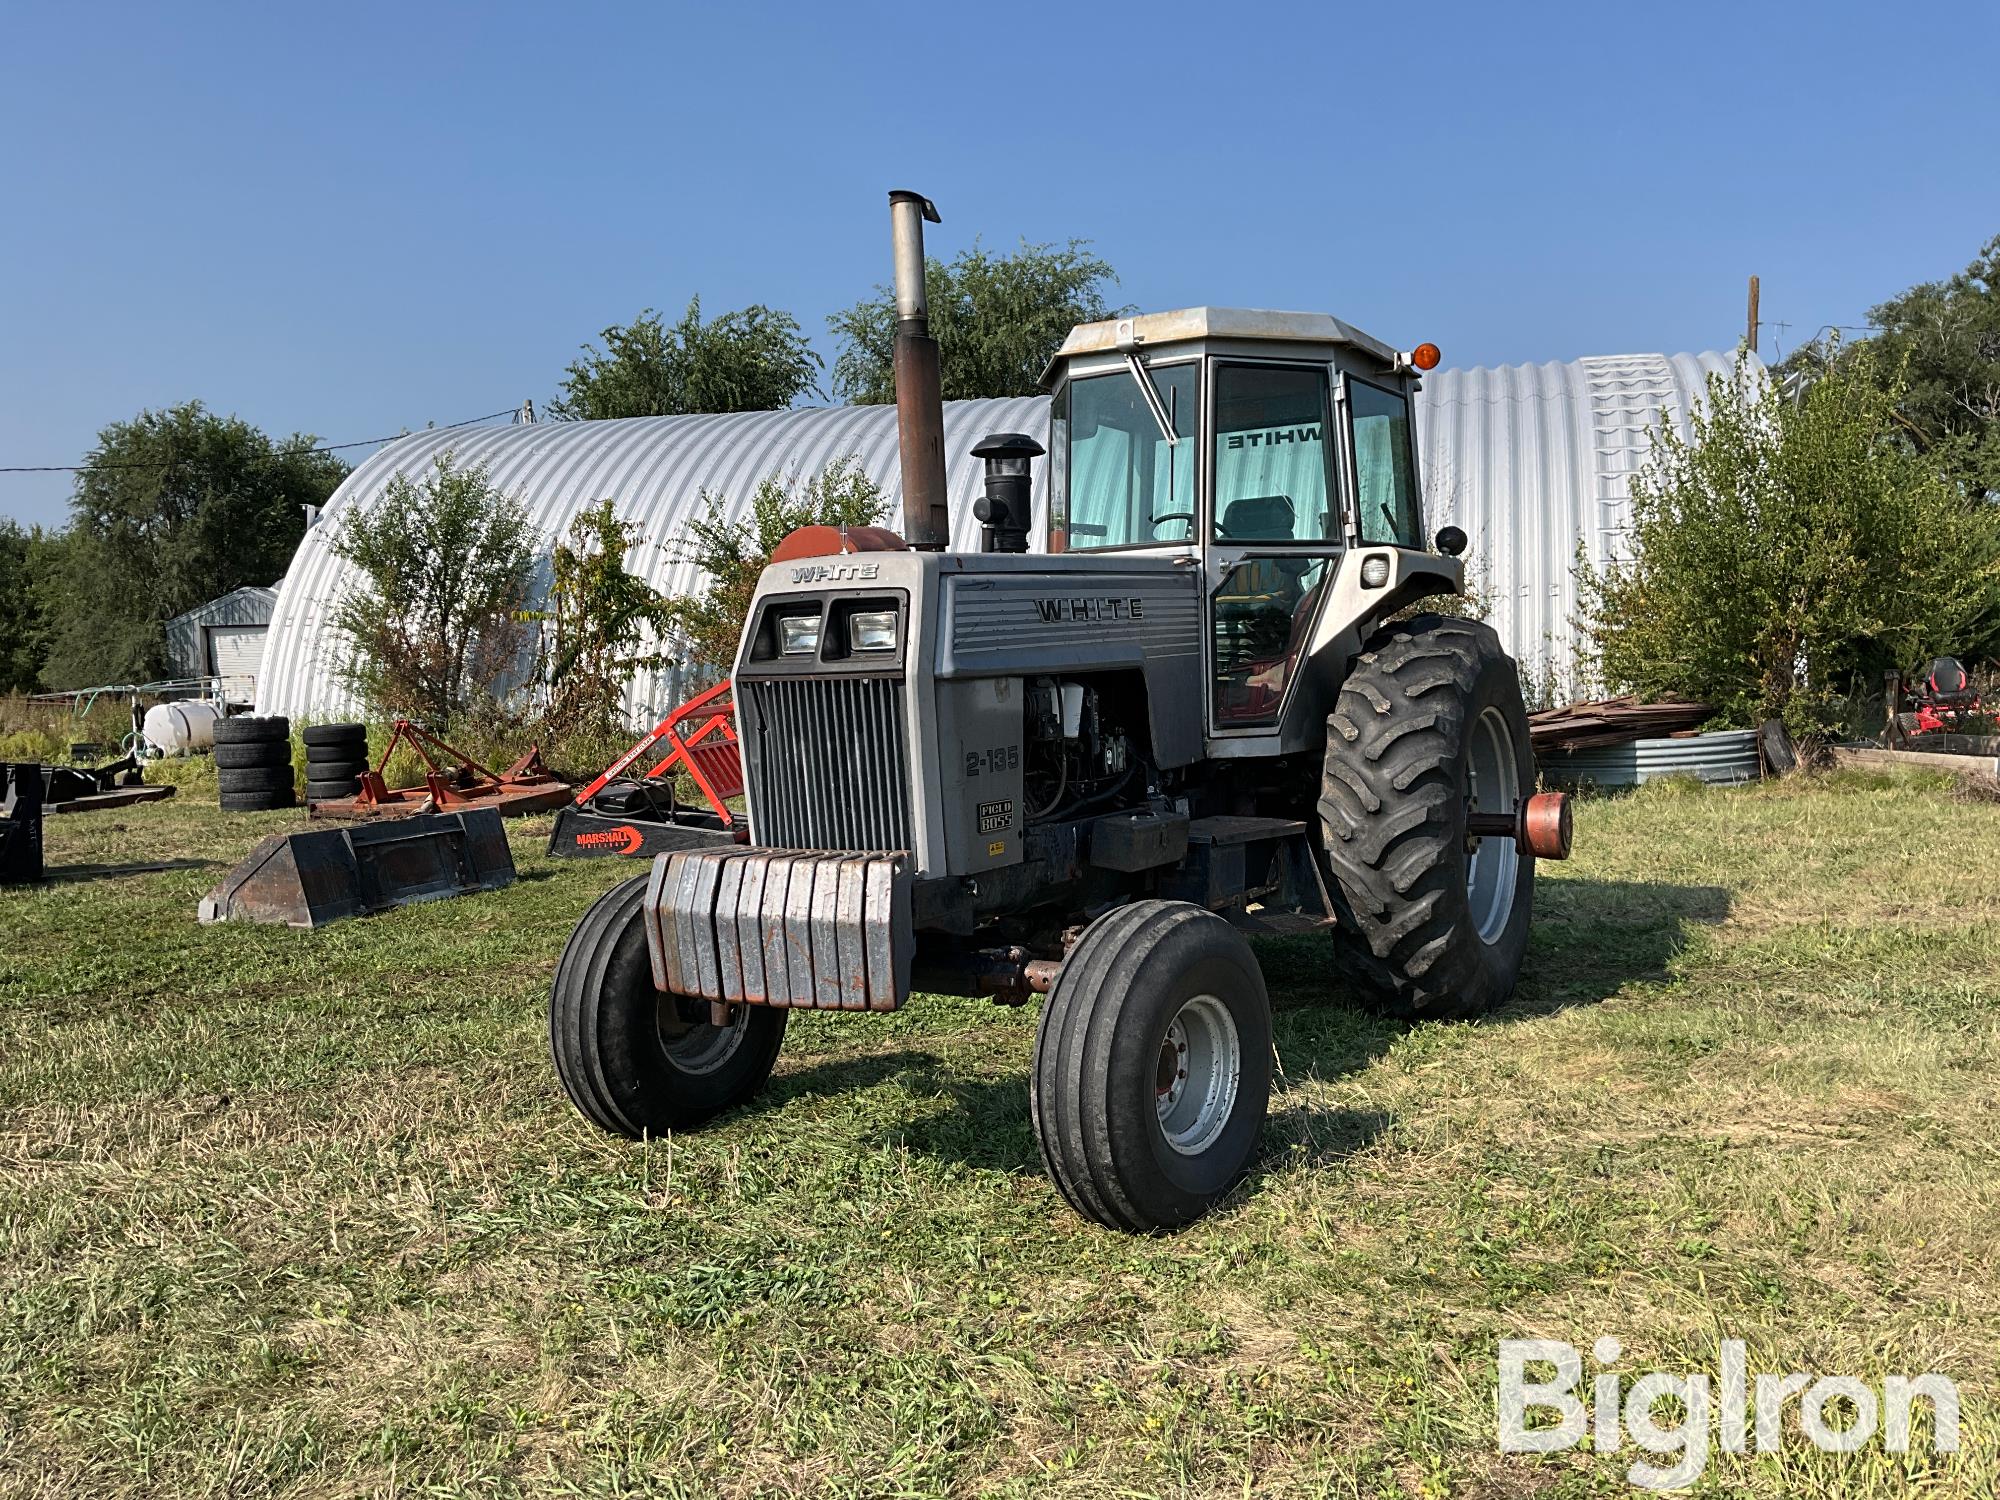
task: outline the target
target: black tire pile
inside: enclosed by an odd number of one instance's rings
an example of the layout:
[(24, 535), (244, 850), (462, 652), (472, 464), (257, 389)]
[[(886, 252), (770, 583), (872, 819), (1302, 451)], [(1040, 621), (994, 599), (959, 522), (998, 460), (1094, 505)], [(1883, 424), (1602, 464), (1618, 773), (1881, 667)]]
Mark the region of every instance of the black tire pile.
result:
[(262, 811), (295, 807), (296, 801), (291, 755), (289, 719), (281, 716), (265, 717), (243, 716), (221, 719), (215, 722), (213, 758), (218, 770), (219, 802), (223, 811)]
[(306, 795), (309, 803), (353, 797), (359, 793), (361, 774), (369, 768), (365, 725), (357, 722), (309, 726), (302, 732), (307, 762)]

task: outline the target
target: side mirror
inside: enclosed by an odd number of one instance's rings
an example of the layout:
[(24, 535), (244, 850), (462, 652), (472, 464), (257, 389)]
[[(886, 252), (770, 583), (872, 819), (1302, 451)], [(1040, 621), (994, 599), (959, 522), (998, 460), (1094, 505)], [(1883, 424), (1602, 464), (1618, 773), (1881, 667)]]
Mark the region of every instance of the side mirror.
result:
[(1454, 525), (1446, 525), (1438, 531), (1435, 538), (1435, 546), (1437, 551), (1447, 556), (1456, 557), (1461, 555), (1468, 546), (1468, 535), (1460, 528)]

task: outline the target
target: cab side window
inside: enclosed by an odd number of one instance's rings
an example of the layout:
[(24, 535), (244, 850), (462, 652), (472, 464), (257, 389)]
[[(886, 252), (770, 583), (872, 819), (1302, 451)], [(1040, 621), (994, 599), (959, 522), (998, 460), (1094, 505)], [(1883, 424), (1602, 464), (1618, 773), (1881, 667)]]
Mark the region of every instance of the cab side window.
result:
[(1419, 549), (1424, 545), (1420, 510), (1415, 486), (1410, 413), (1406, 396), (1357, 380), (1350, 380), (1348, 390), (1353, 429), (1357, 487), (1357, 530), (1362, 542)]

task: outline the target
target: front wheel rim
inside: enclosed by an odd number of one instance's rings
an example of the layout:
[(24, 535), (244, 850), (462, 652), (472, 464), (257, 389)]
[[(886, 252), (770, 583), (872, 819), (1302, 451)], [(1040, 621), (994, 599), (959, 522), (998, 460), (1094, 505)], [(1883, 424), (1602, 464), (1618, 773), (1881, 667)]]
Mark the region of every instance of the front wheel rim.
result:
[(705, 1075), (723, 1068), (737, 1053), (747, 1033), (749, 1006), (734, 1005), (729, 1023), (719, 1027), (689, 1014), (698, 1008), (705, 1014), (708, 1002), (688, 999), (664, 992), (660, 996), (658, 1027), (662, 1046), (676, 1071), (689, 1075)]
[[(1467, 812), (1512, 813), (1518, 808), (1520, 786), (1512, 726), (1499, 707), (1487, 707), (1473, 723), (1467, 761)], [(1512, 838), (1488, 836), (1467, 839), (1466, 891), (1471, 915), (1480, 940), (1489, 946), (1500, 940), (1511, 920), (1520, 856)]]
[(1241, 1043), (1233, 1016), (1218, 997), (1201, 994), (1187, 1001), (1169, 1022), (1159, 1050), (1154, 1081), (1158, 1119), (1166, 1144), (1179, 1155), (1196, 1156), (1208, 1149), (1227, 1126), (1234, 1112), (1241, 1080)]

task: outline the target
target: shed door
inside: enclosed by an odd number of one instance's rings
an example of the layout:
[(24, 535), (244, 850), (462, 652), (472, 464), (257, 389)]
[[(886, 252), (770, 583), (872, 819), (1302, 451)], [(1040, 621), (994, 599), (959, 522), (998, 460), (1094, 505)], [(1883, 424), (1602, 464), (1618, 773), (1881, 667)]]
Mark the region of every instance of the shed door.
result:
[(267, 629), (264, 625), (210, 627), (210, 650), (214, 675), (222, 677), (254, 677), (259, 670)]

